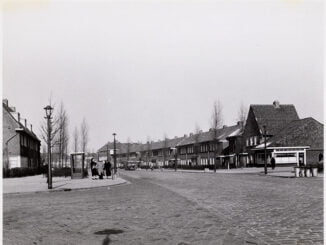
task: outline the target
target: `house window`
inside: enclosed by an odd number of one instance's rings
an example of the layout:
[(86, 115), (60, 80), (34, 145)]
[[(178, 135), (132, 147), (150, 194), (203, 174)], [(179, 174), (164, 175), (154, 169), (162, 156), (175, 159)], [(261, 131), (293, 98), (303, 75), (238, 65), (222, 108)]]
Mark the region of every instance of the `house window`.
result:
[(193, 153), (193, 147), (191, 146), (188, 147), (188, 152), (189, 154)]

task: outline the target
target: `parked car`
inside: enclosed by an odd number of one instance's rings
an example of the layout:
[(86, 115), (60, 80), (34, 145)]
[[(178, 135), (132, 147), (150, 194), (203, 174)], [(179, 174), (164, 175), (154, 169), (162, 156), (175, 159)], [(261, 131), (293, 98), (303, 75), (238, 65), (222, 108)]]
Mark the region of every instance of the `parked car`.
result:
[(125, 170), (136, 170), (137, 166), (137, 162), (131, 161), (127, 161), (129, 162), (126, 162), (125, 166)]

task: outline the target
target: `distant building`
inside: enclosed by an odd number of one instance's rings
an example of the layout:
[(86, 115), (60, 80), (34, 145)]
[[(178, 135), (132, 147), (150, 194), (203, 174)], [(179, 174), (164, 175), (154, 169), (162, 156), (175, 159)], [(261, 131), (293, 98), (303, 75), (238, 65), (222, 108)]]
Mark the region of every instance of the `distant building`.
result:
[(18, 168), (22, 167), (31, 168), (39, 168), (41, 164), (40, 157), (40, 141), (34, 133), (31, 125), (27, 126), (27, 119), (22, 119), (19, 112), (18, 114), (14, 107), (10, 107), (7, 99), (3, 99), (3, 103), (3, 168)]
[(244, 127), (244, 122), (240, 122), (236, 123), (239, 125), (238, 129), (231, 134), (226, 138), (229, 142), (229, 146), (223, 150), (223, 154), (225, 155), (225, 161), (227, 161), (228, 162), (230, 167), (246, 167), (248, 162), (248, 153), (246, 152), (245, 145), (243, 137)]
[[(143, 144), (139, 143), (116, 143), (117, 162), (123, 163), (130, 161), (138, 161), (146, 164), (153, 163), (157, 166), (172, 166), (175, 162), (175, 155), (177, 150), (177, 160), (178, 166), (187, 168), (189, 167), (200, 166), (212, 168), (216, 164), (217, 168), (247, 167), (248, 165), (255, 166), (264, 166), (264, 141), (266, 135), (267, 155), (267, 162), (269, 165), (272, 157), (276, 158), (276, 164), (291, 165), (299, 164), (300, 160), (303, 164), (321, 161), (323, 158), (323, 125), (312, 118), (300, 119), (294, 105), (287, 105), (281, 104), (276, 100), (271, 105), (250, 105), (246, 122), (239, 122), (235, 125), (231, 126), (224, 126), (217, 130), (216, 139), (213, 129), (205, 132), (200, 131), (196, 134), (191, 133), (182, 137), (176, 137)], [(112, 159), (113, 153), (113, 143), (109, 142), (98, 150), (98, 160)]]
[[(267, 105), (250, 105), (247, 119), (243, 134), (243, 139), (245, 143), (245, 150), (248, 154), (249, 158), (249, 164), (254, 165), (260, 165), (264, 164), (264, 153), (253, 150), (256, 146), (264, 142), (264, 125), (266, 128), (266, 140), (273, 136), (277, 133), (289, 123), (293, 121), (299, 119), (297, 112), (294, 105), (281, 105), (278, 101), (274, 101), (273, 104)], [(267, 162), (269, 163), (272, 155), (267, 155)]]
[(217, 168), (227, 168), (229, 161), (227, 160), (230, 156), (226, 156), (223, 151), (229, 146), (229, 142), (226, 138), (240, 130), (241, 125), (237, 124), (232, 126), (224, 126), (216, 131), (216, 139), (213, 129), (205, 132), (201, 132), (197, 134), (191, 134), (179, 143), (178, 146), (181, 161), (181, 165), (195, 166), (196, 165), (214, 166), (216, 161)]
[[(323, 160), (323, 148), (324, 144), (323, 135), (324, 135), (323, 128), (323, 124), (310, 117), (310, 118), (295, 120), (291, 122), (267, 141), (266, 146), (268, 154), (275, 159), (276, 164), (289, 164), (293, 165), (308, 164), (318, 163), (319, 161)], [(253, 150), (257, 152), (263, 152), (265, 145), (264, 143), (255, 147)]]
[[(180, 137), (175, 137), (171, 139), (165, 139), (153, 142), (148, 142), (144, 144), (136, 143), (116, 143), (117, 155), (117, 162), (124, 163), (128, 161), (136, 161), (143, 162), (147, 167), (149, 163), (153, 163), (156, 166), (172, 166), (175, 162), (175, 154), (177, 150), (177, 161), (179, 166), (201, 166), (212, 167), (216, 163), (219, 168), (226, 167), (228, 156), (223, 155), (223, 150), (228, 147), (229, 143), (227, 137), (238, 131), (242, 126), (239, 124), (232, 126), (225, 126), (217, 130), (216, 140), (214, 137), (214, 133), (212, 129), (205, 132), (200, 132), (197, 134), (191, 134)], [(113, 143), (109, 142), (98, 150), (98, 160), (106, 160), (108, 155), (112, 162), (113, 150)]]

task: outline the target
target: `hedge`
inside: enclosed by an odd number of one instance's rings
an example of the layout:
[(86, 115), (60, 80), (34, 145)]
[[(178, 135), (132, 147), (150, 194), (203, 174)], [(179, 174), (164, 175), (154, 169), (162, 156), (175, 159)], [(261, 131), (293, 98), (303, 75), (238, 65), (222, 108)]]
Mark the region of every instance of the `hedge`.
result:
[(41, 168), (13, 168), (9, 169), (3, 169), (3, 178), (7, 178), (24, 177), (29, 176), (38, 175), (43, 173), (43, 169)]
[[(45, 165), (40, 168), (19, 168), (3, 169), (3, 178), (8, 178), (23, 177), (37, 175), (43, 174), (47, 176), (48, 170), (48, 169), (47, 165)], [(71, 175), (71, 169), (69, 168), (53, 168), (52, 171), (52, 177), (70, 177)], [(84, 176), (87, 177), (88, 173), (87, 169), (85, 169)]]

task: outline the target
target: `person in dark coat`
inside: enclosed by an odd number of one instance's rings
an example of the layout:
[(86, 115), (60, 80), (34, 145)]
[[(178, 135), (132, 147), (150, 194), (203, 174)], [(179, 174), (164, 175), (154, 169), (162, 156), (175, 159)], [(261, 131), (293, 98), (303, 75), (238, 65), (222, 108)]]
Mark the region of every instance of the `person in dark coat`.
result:
[(107, 178), (110, 176), (111, 176), (111, 163), (107, 161), (105, 161), (104, 168)]
[(95, 177), (99, 174), (97, 174), (97, 168), (96, 167), (97, 163), (92, 159), (94, 158), (92, 158), (90, 163), (92, 176), (92, 179), (97, 178)]
[(273, 156), (271, 159), (271, 166), (274, 171), (275, 168), (275, 164), (276, 166), (275, 159)]

